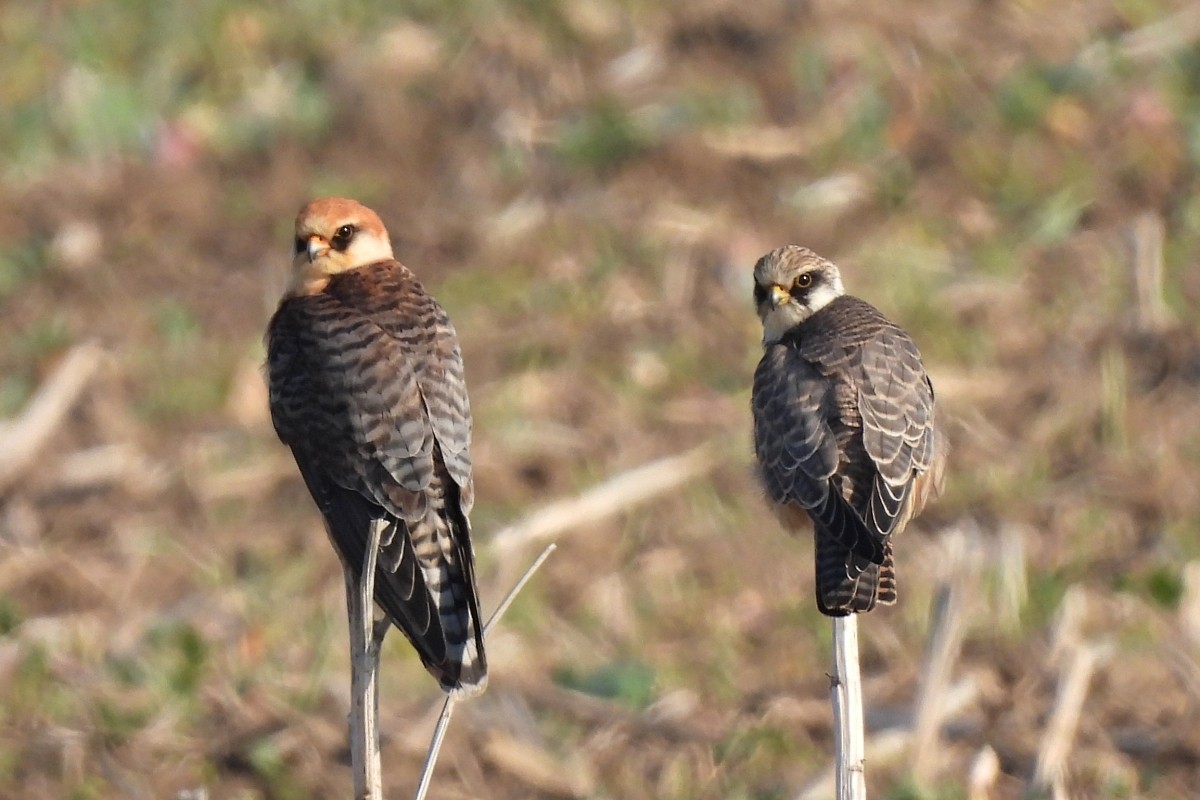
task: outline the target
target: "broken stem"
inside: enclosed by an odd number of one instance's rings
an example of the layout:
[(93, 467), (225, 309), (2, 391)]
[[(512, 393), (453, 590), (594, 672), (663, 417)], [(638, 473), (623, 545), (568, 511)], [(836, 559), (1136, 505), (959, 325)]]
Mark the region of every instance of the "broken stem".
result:
[(388, 624), (376, 625), (373, 621), (373, 601), (376, 563), (382, 523), (377, 521), (371, 525), (361, 577), (356, 578), (351, 568), (344, 570), (350, 633), (351, 665), (351, 702), (350, 725), (351, 756), (355, 798), (359, 800), (382, 800), (382, 780), (378, 728), (378, 673), (380, 649)]

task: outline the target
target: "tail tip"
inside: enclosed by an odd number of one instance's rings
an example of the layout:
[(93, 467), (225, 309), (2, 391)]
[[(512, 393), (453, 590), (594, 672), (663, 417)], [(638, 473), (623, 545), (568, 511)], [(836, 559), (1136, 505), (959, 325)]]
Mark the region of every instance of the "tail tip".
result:
[(448, 682), (443, 679), (440, 685), (444, 691), (455, 699), (468, 699), (483, 694), (488, 684), (488, 674), (485, 672), (481, 674), (468, 676), (460, 676), (456, 681)]

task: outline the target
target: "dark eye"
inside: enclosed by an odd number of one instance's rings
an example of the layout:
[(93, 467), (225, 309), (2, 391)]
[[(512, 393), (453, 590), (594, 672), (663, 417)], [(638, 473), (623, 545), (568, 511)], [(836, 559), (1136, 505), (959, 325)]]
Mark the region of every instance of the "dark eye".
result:
[(335, 250), (342, 251), (348, 246), (356, 231), (355, 226), (347, 224), (338, 228), (331, 240), (331, 245)]
[(306, 244), (304, 239), (297, 237), (294, 243), (294, 252), (297, 254), (304, 252), (306, 248)]
[(767, 294), (766, 288), (756, 282), (753, 289), (753, 296), (756, 305), (760, 305), (766, 300)]
[(798, 301), (805, 301), (807, 292), (814, 282), (814, 274), (806, 272), (801, 274), (796, 278), (790, 291), (791, 296)]

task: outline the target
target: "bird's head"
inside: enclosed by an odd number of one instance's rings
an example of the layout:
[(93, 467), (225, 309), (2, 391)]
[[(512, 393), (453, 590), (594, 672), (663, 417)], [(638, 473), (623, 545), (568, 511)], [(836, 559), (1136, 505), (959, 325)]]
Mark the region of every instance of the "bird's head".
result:
[(754, 268), (754, 302), (764, 329), (763, 344), (775, 343), (788, 331), (806, 320), (834, 299), (844, 294), (844, 289), (837, 266), (806, 248), (795, 245), (788, 245), (772, 251), (759, 259)]
[(322, 291), (332, 275), (394, 258), (389, 236), (379, 216), (373, 211), (354, 200), (343, 198), (321, 198), (310, 202), (301, 209), (296, 218), (291, 281), (288, 294), (312, 294)]

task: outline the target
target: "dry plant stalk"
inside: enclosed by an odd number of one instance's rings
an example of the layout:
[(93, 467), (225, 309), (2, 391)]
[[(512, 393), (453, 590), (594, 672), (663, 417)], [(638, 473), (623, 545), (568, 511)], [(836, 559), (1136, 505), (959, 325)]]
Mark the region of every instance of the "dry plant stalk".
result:
[(1118, 63), (1144, 64), (1162, 59), (1191, 45), (1200, 38), (1200, 6), (1193, 5), (1119, 36), (1114, 43), (1105, 39), (1087, 46), (1080, 54), (1077, 60), (1081, 67), (1096, 73), (1111, 73)]
[(1003, 527), (995, 544), (996, 550), (995, 554), (998, 583), (998, 606), (996, 615), (1001, 623), (1010, 631), (1016, 631), (1020, 624), (1020, 614), (1028, 599), (1028, 587), (1026, 549), (1026, 541), (1030, 535), (1023, 526), (1013, 524)]
[(1192, 6), (1122, 35), (1118, 40), (1117, 45), (1121, 56), (1130, 60), (1139, 61), (1158, 59), (1189, 46), (1200, 39), (1200, 7)]
[[(889, 764), (897, 762), (910, 751), (912, 737), (912, 720), (899, 728), (889, 728), (875, 733), (866, 743), (866, 757), (875, 764)], [(976, 702), (981, 693), (981, 687), (974, 678), (966, 678), (956, 683), (946, 692), (943, 719), (951, 718), (962, 712)], [(827, 800), (836, 790), (836, 771), (832, 768), (813, 780), (796, 795), (796, 800)]]
[(954, 665), (960, 651), (965, 623), (962, 602), (961, 584), (950, 583), (939, 586), (934, 599), (934, 621), (929, 644), (927, 658), (918, 696), (911, 754), (911, 774), (918, 787), (927, 784), (935, 767), (933, 760), (939, 741), (939, 735), (944, 715), (944, 699)]
[(375, 521), (371, 526), (360, 580), (356, 578), (352, 569), (344, 567), (351, 656), (351, 691), (350, 734), (354, 797), (358, 800), (382, 800), (382, 780), (378, 728), (378, 670), (381, 645), (390, 623), (386, 618), (377, 622), (373, 621), (375, 569), (383, 521)]
[(948, 578), (940, 582), (934, 594), (931, 630), (924, 670), (916, 706), (911, 755), (911, 774), (918, 787), (927, 783), (935, 766), (933, 761), (943, 720), (946, 696), (954, 666), (960, 652), (965, 628), (966, 580), (974, 575), (971, 565), (979, 560), (971, 557), (975, 539), (969, 531), (953, 531), (946, 537), (945, 574)]
[(9, 423), (0, 425), (0, 452), (4, 456), (0, 461), (0, 491), (7, 489), (25, 470), (57, 430), (80, 396), (97, 373), (103, 361), (103, 351), (95, 343), (86, 343), (75, 347), (64, 357), (53, 373), (38, 390), (19, 417)]
[(1060, 677), (1053, 706), (1038, 755), (1034, 775), (1026, 793), (1028, 797), (1066, 796), (1062, 781), (1064, 765), (1068, 756), (1091, 675), (1101, 651), (1098, 647), (1085, 642), (1082, 637), (1082, 629), (1087, 607), (1086, 592), (1076, 584), (1068, 588), (1060, 602), (1053, 628), (1052, 643), (1047, 662), (1060, 670)]
[(1200, 646), (1200, 561), (1193, 560), (1187, 563), (1182, 570), (1182, 592), (1178, 606), (1178, 612), (1179, 624), (1193, 647)]
[(1087, 600), (1085, 592), (1079, 585), (1070, 585), (1064, 594), (1056, 614), (1053, 626), (1051, 649), (1047, 660), (1050, 666), (1061, 666), (1062, 661), (1071, 653), (1081, 646), (1082, 627), (1087, 608)]
[(986, 743), (972, 761), (968, 775), (968, 800), (987, 800), (1000, 774), (1001, 768), (999, 758), (994, 749)]
[(832, 619), (833, 645), (833, 673), (830, 677), (834, 725), (836, 768), (836, 800), (865, 800), (866, 792), (864, 765), (865, 759), (865, 741), (860, 671), (858, 653), (857, 614)]
[[(350, 632), (351, 664), (351, 710), (349, 723), (354, 794), (355, 800), (382, 800), (382, 781), (378, 721), (378, 670), (381, 645), (391, 623), (387, 618), (373, 622), (375, 569), (383, 522), (378, 521), (371, 526), (361, 580), (356, 579), (352, 569), (344, 569)], [(433, 736), (416, 792), (416, 800), (422, 800), (428, 791), (433, 771), (457, 698), (453, 693), (447, 696)], [(554, 543), (544, 549), (505, 597), (484, 627), (485, 638), (509, 607), (519, 592), (555, 548)]]
[(1163, 295), (1165, 223), (1159, 215), (1153, 212), (1147, 212), (1138, 216), (1133, 223), (1131, 234), (1133, 249), (1132, 268), (1136, 302), (1135, 311), (1135, 323), (1139, 331), (1146, 333), (1159, 333), (1170, 325), (1170, 312)]
[(1049, 793), (1056, 797), (1066, 793), (1062, 784), (1064, 771), (1092, 675), (1099, 663), (1108, 657), (1111, 648), (1108, 644), (1084, 643), (1076, 647), (1066, 668), (1061, 674), (1053, 707), (1039, 751), (1030, 791), (1030, 796), (1039, 797)]
[(568, 529), (606, 517), (663, 493), (712, 470), (718, 464), (713, 445), (703, 445), (683, 454), (667, 457), (616, 475), (573, 498), (556, 501), (498, 532), (492, 540), (492, 548), (501, 555), (509, 553), (528, 543), (546, 540)]
[[(897, 731), (890, 741), (900, 746), (908, 745), (911, 755), (911, 772), (918, 785), (928, 777), (942, 724), (948, 714), (970, 702), (979, 689), (972, 683), (965, 694), (949, 682), (960, 650), (965, 628), (965, 599), (967, 582), (976, 572), (971, 566), (979, 560), (972, 555), (978, 548), (978, 535), (974, 526), (946, 535), (946, 574), (952, 576), (940, 585), (934, 599), (933, 619), (923, 681), (914, 710), (911, 731)], [(831, 677), (831, 697), (834, 711), (836, 760), (834, 778), (837, 799), (865, 797), (865, 743), (855, 615), (833, 619), (834, 653), (834, 671)], [(819, 780), (802, 794), (803, 798), (818, 796), (825, 784)]]

